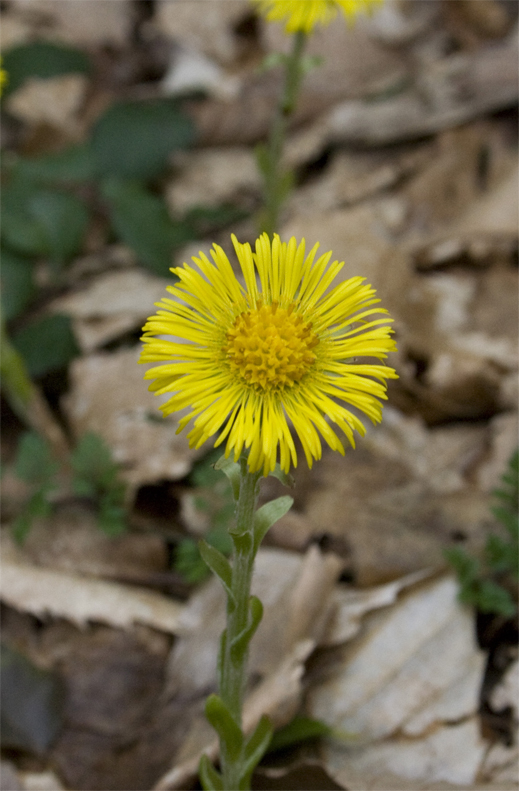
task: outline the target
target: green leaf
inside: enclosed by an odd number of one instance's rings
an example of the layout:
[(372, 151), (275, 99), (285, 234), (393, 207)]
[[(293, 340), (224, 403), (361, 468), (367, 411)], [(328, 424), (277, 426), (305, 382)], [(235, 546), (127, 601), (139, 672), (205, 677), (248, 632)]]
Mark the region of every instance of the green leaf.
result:
[(6, 646), (1, 646), (0, 653), (1, 733), (3, 748), (13, 748), (42, 755), (49, 749), (62, 727), (65, 691), (61, 682), (55, 674), (35, 667), (26, 657)]
[(110, 448), (101, 436), (93, 432), (87, 432), (82, 437), (72, 452), (70, 460), (72, 468), (78, 480), (83, 479), (97, 486), (109, 487), (114, 481), (118, 472), (118, 465), (113, 461)]
[(239, 533), (237, 527), (229, 529), (229, 533), (237, 553), (248, 556), (253, 550), (254, 546), (254, 537), (249, 532)]
[(236, 603), (234, 595), (232, 591), (232, 570), (228, 561), (222, 553), (202, 539), (200, 539), (198, 545), (200, 553), (204, 561), (220, 580), (225, 590), (230, 601)]
[(19, 442), (14, 467), (15, 475), (30, 484), (37, 485), (41, 485), (48, 482), (56, 473), (59, 466), (53, 459), (51, 450), (49, 445), (41, 436), (34, 432), (26, 432), (22, 436)]
[(255, 729), (249, 738), (244, 748), (242, 768), (242, 775), (240, 781), (240, 789), (249, 789), (251, 776), (255, 768), (259, 763), (267, 751), (272, 738), (272, 734), (273, 730), (269, 718), (263, 715), (259, 721)]
[(466, 585), (472, 583), (480, 575), (480, 568), (478, 560), (468, 555), (466, 551), (460, 547), (452, 547), (445, 550), (443, 554), (447, 561), (453, 566), (461, 585)]
[(519, 535), (519, 516), (517, 513), (513, 513), (505, 507), (498, 506), (491, 509), (493, 514), (504, 526), (512, 538), (517, 538)]
[(203, 754), (200, 759), (199, 766), (199, 778), (204, 791), (224, 791), (223, 779), (218, 771), (214, 767), (207, 755)]
[(291, 722), (277, 731), (275, 733), (270, 744), (269, 752), (273, 752), (302, 742), (307, 740), (329, 735), (333, 733), (333, 729), (325, 723), (319, 720), (303, 716), (296, 716)]
[(508, 617), (513, 617), (517, 610), (517, 606), (509, 592), (499, 585), (491, 580), (482, 580), (479, 586), (477, 602), (478, 609), (482, 612), (487, 613), (496, 613)]
[(287, 55), (282, 53), (277, 52), (273, 52), (266, 55), (263, 60), (260, 64), (257, 71), (260, 74), (270, 70), (278, 67), (283, 66), (287, 63), (288, 57)]
[(518, 547), (517, 543), (506, 542), (497, 535), (492, 535), (488, 537), (485, 547), (485, 558), (488, 565), (493, 572), (517, 572), (519, 558), (518, 557)]
[(267, 146), (263, 143), (260, 143), (255, 146), (254, 152), (257, 166), (260, 172), (266, 179), (270, 174), (271, 165), (270, 158), (270, 154)]
[(31, 211), (30, 202), (36, 192), (34, 183), (18, 174), (16, 174), (3, 186), (1, 198), (1, 230), (2, 238), (10, 248), (23, 255), (34, 256), (44, 256), (47, 252), (47, 242), (45, 230)]
[(48, 189), (36, 192), (30, 200), (29, 207), (31, 214), (37, 221), (44, 232), (45, 238), (45, 254), (57, 263), (62, 264), (74, 256), (81, 248), (82, 243), (89, 221), (89, 215), (83, 203), (73, 195)]
[(208, 544), (214, 547), (227, 557), (231, 554), (233, 546), (231, 537), (228, 530), (228, 526), (229, 520), (226, 520), (225, 525), (219, 525), (209, 530), (205, 537)]
[(232, 660), (236, 663), (242, 660), (245, 655), (248, 645), (258, 627), (263, 615), (263, 606), (260, 600), (255, 596), (251, 596), (249, 600), (249, 624), (239, 635), (232, 640), (230, 650)]
[(33, 262), (3, 247), (1, 253), (1, 268), (0, 273), (2, 289), (1, 288), (2, 311), (5, 320), (10, 320), (19, 314), (28, 304), (36, 292), (36, 288), (33, 277), (34, 271)]
[(36, 518), (42, 518), (50, 516), (52, 512), (52, 506), (48, 499), (49, 495), (54, 487), (50, 484), (45, 484), (40, 487), (30, 498), (23, 508), (21, 512), (14, 521), (12, 527), (12, 533), (15, 540), (18, 544), (22, 545), (31, 529), (33, 522)]
[(279, 204), (283, 203), (287, 198), (293, 189), (295, 182), (295, 175), (293, 171), (286, 171), (278, 178), (277, 200)]
[(42, 188), (23, 174), (15, 172), (2, 192), (2, 237), (10, 248), (24, 255), (48, 257), (60, 264), (72, 257), (80, 249), (89, 219), (88, 212), (80, 200), (67, 192)]
[(206, 699), (205, 710), (206, 716), (209, 722), (216, 731), (225, 745), (231, 760), (236, 760), (239, 756), (242, 748), (243, 740), (243, 735), (240, 728), (232, 716), (227, 707), (219, 696), (212, 694)]
[(233, 461), (232, 458), (226, 458), (223, 454), (214, 465), (214, 469), (221, 471), (227, 476), (232, 486), (233, 496), (237, 502), (239, 498), (241, 475), (239, 463)]
[(38, 377), (55, 370), (65, 368), (73, 358), (79, 354), (79, 350), (71, 329), (71, 322), (69, 316), (54, 314), (32, 322), (16, 333), (12, 339), (13, 345), (22, 356), (31, 376)]
[(120, 505), (110, 502), (110, 498), (102, 498), (98, 518), (98, 525), (102, 532), (111, 537), (116, 537), (126, 532), (128, 528), (126, 520), (126, 513), (124, 508)]
[(30, 158), (18, 158), (12, 166), (12, 172), (18, 176), (32, 181), (38, 184), (52, 185), (57, 183), (62, 184), (80, 184), (92, 180), (95, 175), (95, 165), (90, 144), (69, 146), (61, 151)]
[(112, 175), (124, 178), (149, 179), (159, 175), (166, 165), (168, 157), (172, 151), (187, 147), (194, 139), (195, 130), (192, 120), (180, 111), (177, 101), (169, 99), (155, 99), (147, 101), (122, 101), (111, 106), (95, 125), (92, 135), (92, 148), (100, 175)]
[(108, 204), (111, 222), (116, 233), (124, 243), (133, 249), (142, 264), (158, 274), (166, 275), (172, 264), (172, 257), (175, 249), (193, 239), (192, 230), (184, 223), (176, 223), (171, 220), (164, 200), (150, 192), (140, 182), (127, 181), (112, 177), (101, 182), (102, 193)]
[(255, 552), (257, 551), (263, 539), (271, 526), (289, 511), (293, 503), (293, 498), (289, 496), (284, 496), (265, 504), (257, 511), (254, 517), (254, 544)]
[(220, 480), (222, 480), (221, 476), (215, 468), (215, 464), (221, 455), (219, 449), (212, 449), (202, 458), (196, 461), (192, 469), (188, 479), (190, 484), (197, 487), (208, 487), (212, 488), (217, 485)]
[(31, 43), (18, 45), (3, 53), (3, 68), (8, 72), (8, 82), (4, 89), (5, 96), (13, 92), (31, 77), (50, 78), (71, 73), (89, 74), (91, 68), (90, 61), (84, 53), (74, 48), (43, 41), (36, 41)]
[(197, 542), (190, 538), (184, 538), (177, 545), (175, 553), (174, 569), (190, 584), (194, 584), (200, 582), (208, 577), (210, 570), (201, 557)]
[(219, 648), (217, 656), (217, 674), (219, 689), (221, 689), (225, 682), (224, 679), (224, 661), (226, 652), (227, 640), (227, 629), (224, 629), (221, 635), (220, 639)]
[(295, 488), (295, 481), (292, 475), (283, 471), (277, 462), (275, 468), (269, 475), (278, 479), (281, 483), (287, 487), (291, 488)]

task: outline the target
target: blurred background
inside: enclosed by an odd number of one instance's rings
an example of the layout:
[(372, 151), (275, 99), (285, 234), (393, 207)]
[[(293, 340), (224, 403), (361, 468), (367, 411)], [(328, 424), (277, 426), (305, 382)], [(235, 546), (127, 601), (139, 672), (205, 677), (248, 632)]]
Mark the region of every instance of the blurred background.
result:
[[(207, 446), (191, 451), (174, 415), (162, 420), (137, 364), (141, 327), (173, 278), (169, 270), (217, 242), (231, 255), (230, 233), (254, 244), (263, 197), (254, 147), (266, 138), (281, 88), (282, 71), (274, 55), (291, 45), (281, 25), (264, 22), (248, 0), (1, 0), (1, 54), (7, 79), (2, 98), (2, 311), (4, 325), (2, 423), (2, 790), (195, 788), (198, 757), (213, 739), (202, 718), (203, 700), (212, 689), (223, 602), (195, 544), (201, 534), (222, 551), (230, 551), (226, 530), (233, 513), (231, 491), (212, 466), (220, 455)], [(315, 57), (289, 129), (284, 165), (294, 170), (294, 184), (282, 211), (281, 239), (294, 235), (346, 262), (340, 277), (364, 276), (395, 320), (398, 354), (389, 361), (401, 378), (391, 382), (383, 422), (343, 456), (326, 451), (313, 469), (295, 469), (294, 509), (272, 528), (258, 559), (256, 589), (267, 609), (252, 652), (249, 710), (269, 713), (279, 731), (255, 777), (254, 788), (332, 789), (515, 788), (517, 776), (517, 433), (518, 53), (516, 0), (387, 0), (377, 13), (349, 28), (342, 17), (312, 35), (307, 51)], [(262, 499), (284, 492), (271, 477), (263, 482)], [(29, 398), (19, 404), (19, 385), (26, 375)]]

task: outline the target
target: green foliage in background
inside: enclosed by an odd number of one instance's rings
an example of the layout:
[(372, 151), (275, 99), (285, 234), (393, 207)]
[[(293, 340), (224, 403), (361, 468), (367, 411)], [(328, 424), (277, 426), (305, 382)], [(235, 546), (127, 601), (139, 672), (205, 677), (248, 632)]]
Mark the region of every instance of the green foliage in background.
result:
[(23, 544), (35, 518), (49, 516), (52, 511), (50, 497), (56, 488), (56, 476), (60, 466), (53, 460), (51, 451), (46, 441), (40, 436), (33, 432), (28, 432), (22, 435), (18, 447), (14, 468), (15, 475), (28, 484), (28, 497), (21, 511), (15, 520), (12, 527), (14, 537), (18, 543)]
[[(125, 487), (119, 476), (119, 468), (112, 458), (111, 451), (102, 438), (90, 432), (83, 436), (69, 457), (73, 475), (71, 484), (74, 494), (87, 500), (96, 510), (98, 525), (103, 532), (110, 536), (119, 535), (127, 529), (127, 525), (124, 505)], [(23, 543), (29, 532), (35, 519), (50, 516), (53, 509), (52, 496), (57, 490), (60, 471), (60, 465), (53, 459), (51, 450), (47, 442), (35, 432), (26, 432), (20, 439), (14, 466), (15, 475), (28, 484), (28, 497), (13, 524), (13, 534), (18, 543)]]
[[(87, 232), (94, 216), (104, 215), (111, 240), (121, 241), (134, 251), (140, 265), (168, 277), (175, 249), (245, 217), (247, 213), (232, 206), (198, 207), (181, 217), (173, 217), (161, 193), (160, 177), (166, 171), (169, 158), (174, 151), (187, 148), (195, 141), (196, 132), (193, 123), (183, 110), (179, 100), (172, 98), (156, 98), (149, 100), (127, 100), (115, 102), (98, 118), (87, 141), (56, 152), (29, 157), (8, 152), (3, 156), (0, 235), (3, 265), (1, 275), (3, 315), (7, 321), (17, 318), (37, 295), (35, 264), (46, 261), (50, 285), (61, 285), (63, 268), (82, 251)], [(4, 53), (4, 66), (9, 74), (6, 96), (31, 78), (45, 79), (72, 73), (89, 74), (92, 66), (86, 54), (74, 48), (38, 41), (15, 47)], [(64, 333), (59, 355), (40, 354), (39, 323), (25, 327), (15, 343), (24, 358), (31, 374), (38, 376), (55, 367), (57, 355), (63, 368), (75, 353), (68, 328), (62, 327)], [(47, 337), (54, 329), (51, 322), (44, 325), (44, 333)], [(54, 320), (56, 329), (62, 318)]]
[(74, 474), (72, 483), (74, 492), (80, 496), (88, 498), (96, 505), (99, 528), (109, 536), (116, 536), (124, 532), (127, 528), (124, 504), (125, 494), (125, 486), (119, 477), (119, 467), (113, 460), (110, 449), (100, 436), (92, 432), (88, 432), (83, 436), (71, 455), (71, 464)]
[(300, 715), (296, 715), (289, 723), (276, 731), (273, 735), (268, 749), (268, 753), (273, 753), (308, 741), (326, 736), (335, 736), (335, 731), (328, 725), (320, 720)]
[(22, 355), (28, 372), (31, 377), (40, 377), (50, 372), (65, 368), (72, 359), (80, 353), (72, 331), (70, 316), (54, 314), (30, 322), (12, 336), (12, 343), (16, 350)]
[[(189, 477), (189, 482), (194, 488), (194, 504), (197, 509), (207, 514), (211, 529), (203, 536), (208, 543), (227, 556), (232, 552), (232, 542), (228, 531), (234, 515), (235, 506), (230, 481), (213, 467), (221, 455), (220, 449), (214, 449), (203, 459), (196, 463)], [(176, 549), (174, 568), (190, 583), (198, 583), (210, 576), (210, 570), (201, 556), (197, 541), (191, 538), (185, 538), (180, 541)]]
[(56, 44), (46, 41), (35, 41), (30, 43), (18, 45), (9, 49), (3, 53), (3, 66), (9, 77), (4, 89), (4, 96), (8, 95), (17, 89), (30, 78), (46, 79), (72, 73), (81, 74), (89, 74), (91, 70), (90, 60), (84, 53), (74, 48), (61, 44)]
[(507, 471), (502, 478), (502, 487), (493, 493), (500, 503), (492, 508), (492, 512), (502, 527), (501, 533), (495, 533), (488, 536), (482, 560), (473, 557), (460, 547), (454, 547), (445, 551), (445, 556), (456, 572), (461, 586), (460, 600), (475, 607), (482, 613), (495, 613), (507, 617), (513, 617), (517, 611), (517, 603), (508, 588), (504, 586), (508, 580), (519, 580), (519, 451), (516, 451), (510, 460)]

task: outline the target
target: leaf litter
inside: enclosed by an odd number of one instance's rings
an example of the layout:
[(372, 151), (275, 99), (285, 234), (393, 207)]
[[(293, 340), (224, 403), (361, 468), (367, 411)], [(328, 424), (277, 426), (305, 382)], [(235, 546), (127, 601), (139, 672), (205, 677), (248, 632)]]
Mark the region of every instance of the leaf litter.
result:
[[(308, 76), (286, 157), (298, 170), (298, 184), (285, 208), (283, 228), (346, 257), (345, 276), (361, 273), (376, 285), (397, 321), (400, 381), (392, 385), (385, 422), (343, 460), (326, 453), (314, 471), (296, 470), (295, 509), (273, 528), (259, 561), (256, 585), (267, 605), (264, 623), (253, 644), (247, 728), (267, 711), (280, 726), (302, 711), (332, 722), (338, 734), (259, 770), (257, 787), (305, 787), (314, 771), (323, 787), (357, 789), (515, 788), (517, 748), (480, 729), (479, 700), (499, 719), (517, 723), (513, 682), (518, 667), (512, 660), (492, 693), (483, 683), (485, 655), (475, 642), (473, 614), (456, 602), (456, 583), (441, 573), (444, 547), (458, 543), (477, 554), (494, 525), (488, 503), (516, 443), (517, 406), (517, 156), (510, 105), (517, 101), (516, 47), (509, 5), (482, 0), (478, 3), (391, 5), (355, 33), (335, 25), (317, 35), (311, 47), (325, 54), (325, 64)], [(157, 593), (180, 534), (198, 533), (186, 509), (177, 508), (170, 533), (149, 529), (156, 512), (141, 522), (132, 511), (130, 532), (111, 540), (97, 532), (94, 513), (62, 502), (50, 518), (37, 520), (22, 550), (3, 538), (5, 639), (28, 653), (36, 665), (64, 671), (70, 685), (69, 720), (50, 761), (57, 774), (24, 771), (18, 759), (9, 765), (11, 788), (181, 788), (194, 781), (201, 749), (217, 759), (217, 748), (201, 716), (202, 700), (214, 684), (216, 639), (222, 620), (216, 581), (193, 591), (185, 604)], [(177, 63), (188, 69), (203, 62), (221, 82), (206, 99), (190, 104), (200, 147), (181, 154), (155, 190), (164, 192), (171, 212), (208, 200), (254, 210), (259, 200), (249, 146), (264, 135), (280, 75), (255, 71), (263, 52), (279, 48), (282, 33), (274, 26), (249, 20), (244, 4), (218, 3), (211, 9), (216, 27), (200, 25), (194, 9), (164, 3), (156, 3), (147, 19), (126, 3), (103, 3), (92, 17), (90, 1), (68, 4), (39, 0), (38, 8), (17, 1), (2, 9), (4, 35), (13, 43), (49, 36), (87, 48), (100, 68), (94, 77), (57, 76), (35, 94), (30, 82), (9, 100), (20, 108), (23, 140), (8, 118), (6, 135), (23, 155), (45, 153), (68, 141), (81, 142), (94, 122), (119, 95), (126, 100), (151, 89), (150, 74), (165, 94)], [(147, 392), (136, 363), (136, 336), (151, 304), (161, 295), (164, 280), (136, 266), (135, 252), (119, 244), (120, 266), (111, 261), (102, 217), (96, 235), (89, 229), (89, 249), (63, 271), (62, 287), (43, 298), (45, 312), (68, 313), (82, 354), (71, 366), (59, 410), (75, 439), (93, 429), (105, 438), (129, 485), (129, 503), (157, 503), (168, 489), (167, 505), (197, 497), (186, 477), (198, 457), (176, 433), (175, 419), (155, 420), (157, 401)], [(2, 481), (8, 522), (20, 497), (9, 472)], [(207, 161), (216, 173), (210, 195), (204, 196), (199, 175)], [(203, 238), (174, 256), (176, 265), (208, 244)], [(47, 108), (40, 96), (56, 98)]]

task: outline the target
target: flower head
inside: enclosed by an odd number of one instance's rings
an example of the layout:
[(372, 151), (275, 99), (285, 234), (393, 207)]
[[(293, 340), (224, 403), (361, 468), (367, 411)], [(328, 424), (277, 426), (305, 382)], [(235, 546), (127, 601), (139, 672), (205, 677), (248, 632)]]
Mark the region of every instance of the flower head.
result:
[(374, 7), (380, 4), (384, 0), (253, 0), (259, 7), (260, 12), (265, 16), (268, 21), (281, 21), (286, 20), (286, 33), (293, 33), (299, 31), (310, 33), (316, 25), (328, 25), (340, 10), (349, 22), (353, 22), (358, 15), (371, 12)]
[[(194, 419), (193, 427), (188, 435), (191, 447), (198, 447), (219, 431), (215, 446), (226, 441), (226, 456), (233, 452), (236, 461), (247, 448), (250, 472), (262, 469), (265, 476), (274, 469), (277, 460), (284, 471), (298, 463), (290, 423), (299, 437), (309, 466), (321, 456), (321, 435), (332, 449), (344, 453), (343, 444), (329, 423), (335, 424), (354, 447), (353, 429), (364, 435), (365, 427), (350, 406), (366, 415), (373, 423), (380, 422), (387, 378), (397, 378), (394, 370), (383, 365), (355, 362), (357, 356), (385, 359), (388, 352), (396, 350), (386, 311), (372, 306), (379, 302), (373, 289), (359, 277), (350, 278), (327, 290), (344, 264), (335, 261), (330, 265), (331, 251), (316, 259), (317, 243), (305, 257), (305, 241), (282, 243), (276, 234), (272, 241), (264, 233), (256, 242), (254, 254), (249, 244), (240, 244), (233, 235), (232, 239), (245, 284), (239, 282), (224, 251), (216, 243), (211, 252), (212, 262), (201, 251), (193, 260), (197, 267), (186, 264), (173, 270), (180, 282), (168, 288), (174, 299), (164, 298), (144, 328), (142, 361), (163, 363), (146, 371), (145, 378), (154, 380), (149, 389), (159, 394), (172, 393), (172, 397), (160, 407), (165, 415), (186, 408), (190, 410), (180, 421), (178, 432)], [(163, 335), (174, 336), (174, 340), (165, 340)]]

